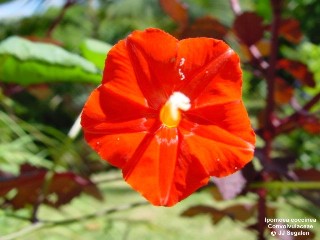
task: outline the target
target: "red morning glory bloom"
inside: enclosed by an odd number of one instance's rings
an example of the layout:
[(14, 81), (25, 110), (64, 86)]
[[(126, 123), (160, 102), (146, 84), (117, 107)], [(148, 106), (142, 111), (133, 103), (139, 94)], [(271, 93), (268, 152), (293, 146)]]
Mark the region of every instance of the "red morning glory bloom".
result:
[(224, 177), (240, 169), (252, 159), (254, 150), (255, 138), (246, 110), (241, 99), (242, 74), (238, 55), (223, 41), (207, 38), (192, 38), (179, 41), (172, 36), (158, 29), (148, 29), (144, 31), (135, 31), (125, 39), (118, 42), (109, 52), (106, 60), (102, 83), (97, 89), (93, 91), (84, 107), (81, 121), (86, 141), (104, 159), (114, 166), (122, 169), (124, 179), (154, 205), (172, 206), (209, 182), (210, 176)]

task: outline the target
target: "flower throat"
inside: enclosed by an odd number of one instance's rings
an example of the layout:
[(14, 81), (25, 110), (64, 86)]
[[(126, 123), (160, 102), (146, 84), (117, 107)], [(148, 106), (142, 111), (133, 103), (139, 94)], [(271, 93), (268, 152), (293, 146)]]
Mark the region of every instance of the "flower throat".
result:
[(173, 92), (173, 93), (161, 109), (160, 114), (160, 120), (165, 126), (170, 128), (177, 127), (179, 124), (181, 120), (181, 111), (186, 111), (190, 109), (191, 107), (190, 100), (187, 96), (180, 92)]

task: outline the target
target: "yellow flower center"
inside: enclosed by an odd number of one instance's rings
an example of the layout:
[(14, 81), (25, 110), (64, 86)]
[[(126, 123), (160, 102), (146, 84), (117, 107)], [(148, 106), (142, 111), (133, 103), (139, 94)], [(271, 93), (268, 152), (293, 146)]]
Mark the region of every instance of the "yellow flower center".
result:
[(181, 110), (186, 111), (190, 109), (191, 107), (190, 100), (187, 96), (180, 92), (174, 92), (169, 98), (167, 102), (165, 104), (161, 109), (160, 114), (160, 119), (163, 124), (167, 127), (171, 128), (176, 127), (178, 126), (181, 120)]

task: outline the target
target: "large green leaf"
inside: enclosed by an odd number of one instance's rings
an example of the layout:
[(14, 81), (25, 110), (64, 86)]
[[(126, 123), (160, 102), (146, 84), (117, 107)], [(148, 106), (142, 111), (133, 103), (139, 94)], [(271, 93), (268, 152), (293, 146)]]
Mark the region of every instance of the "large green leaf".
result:
[(105, 68), (104, 67), (105, 59), (108, 52), (111, 49), (112, 45), (103, 42), (95, 39), (86, 39), (81, 45), (81, 50), (84, 57), (95, 64), (95, 65), (101, 69)]
[(59, 82), (72, 82), (99, 83), (101, 79), (101, 71), (91, 62), (75, 54), (69, 52), (60, 47), (54, 45), (43, 43), (35, 43), (19, 37), (14, 36), (7, 39), (0, 43), (0, 81), (25, 85), (38, 83)]

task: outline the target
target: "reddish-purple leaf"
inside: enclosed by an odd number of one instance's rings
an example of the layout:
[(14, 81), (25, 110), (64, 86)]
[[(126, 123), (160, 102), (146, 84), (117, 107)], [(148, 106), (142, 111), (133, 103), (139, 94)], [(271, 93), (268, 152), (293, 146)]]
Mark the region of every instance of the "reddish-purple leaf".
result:
[(224, 37), (228, 32), (228, 28), (222, 24), (216, 19), (210, 16), (206, 16), (197, 19), (183, 30), (179, 37), (180, 38), (204, 37), (208, 37), (218, 39), (223, 39)]
[(295, 44), (298, 44), (302, 39), (303, 35), (300, 28), (300, 23), (298, 20), (290, 18), (291, 19), (285, 19), (281, 21), (281, 24), (279, 30), (280, 35), (284, 37), (287, 40)]
[(295, 174), (300, 181), (320, 181), (320, 171), (313, 169), (303, 170), (305, 169), (298, 169), (294, 171)]
[(274, 94), (275, 102), (280, 105), (285, 104), (286, 104), (291, 100), (294, 95), (294, 90), (293, 86), (288, 83), (287, 81), (280, 77), (276, 77), (275, 80), (275, 85)]
[(185, 217), (193, 217), (199, 215), (205, 214), (210, 215), (211, 218), (213, 223), (216, 224), (226, 215), (221, 211), (216, 209), (210, 206), (201, 205), (197, 205), (192, 207), (191, 207), (184, 211), (181, 215)]
[(223, 210), (223, 212), (231, 218), (231, 219), (236, 220), (243, 222), (246, 221), (253, 216), (255, 211), (255, 207), (254, 206), (240, 205), (234, 205)]
[(277, 62), (277, 67), (278, 69), (282, 69), (284, 70), (291, 75), (303, 85), (305, 85), (309, 87), (315, 87), (316, 85), (313, 74), (308, 69), (307, 65), (304, 64), (298, 61), (296, 61), (288, 59), (282, 59)]
[(260, 176), (260, 173), (256, 171), (252, 162), (248, 163), (241, 171), (241, 172), (243, 176), (246, 180), (247, 184), (249, 184), (254, 181), (257, 180), (259, 180)]
[(264, 171), (268, 172), (269, 176), (275, 179), (280, 179), (284, 176), (290, 179), (291, 180), (298, 180), (291, 174), (293, 173), (291, 169), (292, 165), (294, 165), (295, 161), (296, 161), (296, 157), (293, 153), (289, 152), (283, 152), (284, 156), (272, 158), (271, 161), (265, 157), (265, 155), (262, 149), (258, 147), (255, 151), (255, 156), (259, 159), (261, 163), (264, 168)]
[[(46, 176), (47, 170), (33, 167), (29, 165), (23, 165), (21, 167), (19, 176), (8, 176), (1, 174), (0, 197), (6, 198), (7, 193), (12, 190), (16, 190), (16, 194), (9, 199), (6, 199), (6, 204), (10, 204), (16, 209), (22, 208), (29, 204), (32, 205), (37, 204), (40, 194), (43, 194), (44, 181)], [(88, 179), (70, 172), (65, 172), (61, 173), (55, 173), (50, 182), (47, 193), (44, 199), (43, 203), (54, 207), (58, 207), (69, 202), (74, 198), (84, 192), (85, 192), (98, 199), (101, 200), (102, 196), (94, 184)]]
[(316, 116), (310, 115), (312, 116), (303, 117), (300, 122), (304, 130), (312, 134), (320, 134), (320, 118)]
[(256, 43), (257, 42), (262, 39), (264, 31), (263, 20), (260, 16), (253, 12), (244, 12), (235, 19), (233, 26), (233, 28), (236, 34), (243, 43), (249, 46)]
[(279, 177), (284, 176), (288, 176), (289, 174), (289, 167), (293, 165), (294, 164), (296, 160), (296, 156), (292, 155), (293, 156), (278, 157), (271, 159), (271, 162), (267, 165), (266, 166), (266, 170), (272, 173), (274, 173)]
[(236, 205), (228, 207), (222, 210), (217, 209), (213, 207), (204, 205), (198, 205), (191, 207), (183, 212), (182, 216), (188, 217), (192, 217), (197, 215), (206, 214), (210, 215), (214, 224), (218, 223), (223, 217), (228, 217), (233, 220), (237, 220), (242, 222), (246, 221), (251, 217), (254, 215), (255, 207), (251, 206), (240, 205)]

